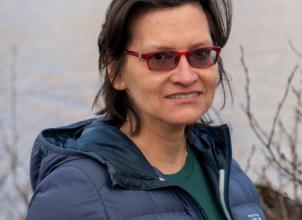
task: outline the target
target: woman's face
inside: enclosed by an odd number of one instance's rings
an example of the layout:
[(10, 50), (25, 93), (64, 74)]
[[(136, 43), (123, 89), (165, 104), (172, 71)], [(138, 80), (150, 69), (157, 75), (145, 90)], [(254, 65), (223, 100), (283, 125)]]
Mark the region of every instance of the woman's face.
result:
[[(161, 123), (165, 125), (182, 126), (194, 123), (205, 113), (211, 105), (213, 100), (217, 79), (217, 64), (208, 68), (194, 68), (190, 66), (185, 56), (181, 56), (178, 66), (173, 70), (161, 72), (149, 70), (146, 60), (133, 56), (126, 56), (126, 62), (120, 74), (120, 78), (114, 82), (114, 87), (119, 90), (126, 90), (142, 117), (143, 126), (147, 123)], [(134, 22), (132, 28), (132, 38), (127, 49), (143, 53), (166, 50), (186, 51), (213, 45), (206, 17), (201, 7), (195, 4), (187, 4), (177, 7), (162, 9), (152, 11), (138, 17)]]

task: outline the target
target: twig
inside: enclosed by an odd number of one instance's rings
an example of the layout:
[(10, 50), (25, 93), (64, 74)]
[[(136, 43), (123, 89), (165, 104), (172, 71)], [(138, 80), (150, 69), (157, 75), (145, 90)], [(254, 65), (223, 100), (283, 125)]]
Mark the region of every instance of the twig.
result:
[(251, 162), (255, 154), (256, 150), (256, 146), (254, 145), (253, 144), (251, 151), (247, 160), (246, 166), (245, 168), (245, 172), (248, 173), (250, 169), (251, 165)]
[(244, 55), (244, 49), (242, 45), (240, 46), (241, 54), (241, 58), (240, 58), (242, 66), (243, 66), (246, 79), (245, 89), (245, 93), (247, 102), (246, 101), (246, 106), (245, 108), (242, 104), (241, 106), (244, 110), (248, 117), (250, 125), (256, 136), (261, 143), (265, 145), (266, 141), (265, 142), (265, 137), (267, 136), (266, 132), (263, 130), (253, 115), (251, 110), (251, 106), (250, 87), (249, 89), (250, 84), (249, 71), (245, 62)]
[(291, 40), (288, 41), (290, 46), (293, 51), (298, 57), (302, 58), (302, 52), (298, 51), (294, 45), (293, 44)]
[(280, 114), (281, 111), (289, 92), (291, 83), (292, 83), (293, 78), (299, 67), (299, 65), (296, 65), (290, 75), (287, 81), (287, 83), (285, 91), (281, 100), (279, 103), (274, 117), (272, 126), (268, 141), (266, 145), (267, 148), (270, 149), (271, 143), (274, 136), (276, 125), (278, 121)]
[(17, 117), (17, 74), (16, 67), (17, 65), (18, 51), (16, 46), (15, 45), (12, 49), (12, 54), (11, 73), (11, 115), (12, 135), (12, 144), (13, 146), (17, 146), (18, 138)]

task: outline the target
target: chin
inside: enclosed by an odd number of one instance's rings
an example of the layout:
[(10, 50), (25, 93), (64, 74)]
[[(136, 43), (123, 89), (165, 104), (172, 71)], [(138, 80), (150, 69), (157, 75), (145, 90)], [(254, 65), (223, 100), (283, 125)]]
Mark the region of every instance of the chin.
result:
[(173, 118), (170, 122), (171, 124), (180, 125), (190, 125), (195, 123), (198, 122), (201, 116), (202, 115), (195, 115), (197, 116), (191, 115), (186, 115), (184, 116), (180, 116), (178, 117), (176, 116), (173, 121)]

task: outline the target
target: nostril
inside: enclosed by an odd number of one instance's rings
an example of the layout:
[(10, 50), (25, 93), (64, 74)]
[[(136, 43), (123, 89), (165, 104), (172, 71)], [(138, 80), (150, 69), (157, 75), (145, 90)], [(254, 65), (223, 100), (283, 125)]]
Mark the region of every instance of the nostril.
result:
[(176, 83), (186, 84), (191, 84), (197, 81), (198, 80), (198, 76), (196, 72), (195, 71), (190, 68), (192, 67), (186, 67), (182, 65), (183, 66), (179, 66), (172, 75), (171, 77), (172, 81)]

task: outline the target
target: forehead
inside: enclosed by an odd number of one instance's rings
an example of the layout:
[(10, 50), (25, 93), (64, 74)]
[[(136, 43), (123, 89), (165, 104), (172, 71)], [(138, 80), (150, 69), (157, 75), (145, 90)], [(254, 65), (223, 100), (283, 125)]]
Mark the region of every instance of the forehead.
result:
[(129, 48), (134, 49), (148, 50), (163, 49), (178, 49), (183, 50), (205, 45), (211, 45), (212, 41), (208, 23), (206, 16), (201, 6), (195, 3), (189, 3), (183, 5), (174, 7), (152, 10), (138, 16), (133, 22), (131, 29), (132, 38), (129, 44)]

